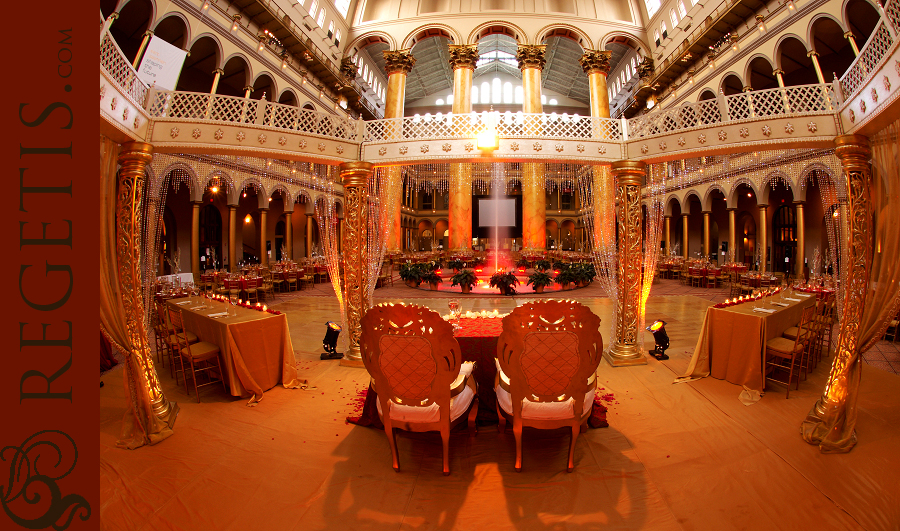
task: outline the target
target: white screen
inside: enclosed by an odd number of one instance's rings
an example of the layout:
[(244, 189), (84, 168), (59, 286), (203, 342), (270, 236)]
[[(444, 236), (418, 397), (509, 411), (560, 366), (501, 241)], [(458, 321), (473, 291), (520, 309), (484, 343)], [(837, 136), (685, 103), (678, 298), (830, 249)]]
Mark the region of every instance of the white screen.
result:
[(479, 199), (479, 227), (511, 227), (516, 225), (515, 220), (515, 216), (516, 204), (515, 199)]

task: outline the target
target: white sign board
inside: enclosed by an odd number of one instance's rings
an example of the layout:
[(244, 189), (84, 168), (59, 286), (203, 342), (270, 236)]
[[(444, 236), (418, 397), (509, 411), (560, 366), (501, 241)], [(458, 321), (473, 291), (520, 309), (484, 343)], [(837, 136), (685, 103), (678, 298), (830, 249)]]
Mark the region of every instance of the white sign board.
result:
[(152, 87), (163, 90), (174, 90), (186, 57), (187, 52), (153, 35), (148, 44), (138, 69), (138, 78)]

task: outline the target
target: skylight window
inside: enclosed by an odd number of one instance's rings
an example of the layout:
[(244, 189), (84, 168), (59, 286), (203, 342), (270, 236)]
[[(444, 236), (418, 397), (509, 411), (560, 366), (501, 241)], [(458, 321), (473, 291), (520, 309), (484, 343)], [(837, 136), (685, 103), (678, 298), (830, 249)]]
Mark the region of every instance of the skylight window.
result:
[(342, 17), (346, 17), (349, 10), (350, 0), (334, 0), (334, 4), (338, 11)]
[(660, 0), (645, 0), (645, 4), (648, 12), (648, 15), (651, 19), (658, 10), (659, 10), (660, 6)]

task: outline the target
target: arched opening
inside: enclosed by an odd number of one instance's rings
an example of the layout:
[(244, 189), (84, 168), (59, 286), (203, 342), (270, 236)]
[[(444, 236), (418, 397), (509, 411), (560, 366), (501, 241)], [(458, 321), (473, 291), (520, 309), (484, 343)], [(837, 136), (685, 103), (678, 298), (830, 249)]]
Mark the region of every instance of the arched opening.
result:
[(285, 244), (285, 219), (283, 215), (276, 224), (275, 229), (274, 253), (276, 262), (284, 259), (285, 257), (282, 252), (282, 248)]
[[(444, 114), (452, 111), (453, 95), (453, 74), (448, 59), (448, 46), (454, 43), (452, 39), (442, 31), (437, 31), (435, 35), (427, 35), (421, 34), (410, 51), (416, 59), (416, 65), (409, 74), (407, 80), (405, 98), (405, 110), (407, 115), (422, 114)], [(384, 69), (384, 64), (378, 64), (380, 68)]]
[(183, 19), (177, 16), (171, 15), (161, 20), (157, 25), (154, 31), (154, 35), (159, 38), (178, 48), (184, 48), (187, 43), (187, 28)]
[(795, 217), (795, 211), (792, 205), (785, 205), (777, 208), (773, 217), (773, 239), (774, 253), (772, 265), (772, 270), (784, 272), (789, 274), (793, 267), (797, 243), (797, 227)]
[(298, 102), (296, 97), (294, 93), (289, 90), (285, 90), (278, 99), (278, 103), (294, 106), (298, 106)]
[(753, 90), (765, 90), (778, 87), (778, 81), (774, 74), (774, 68), (766, 58), (762, 57), (756, 57), (751, 61), (749, 65), (747, 81)]
[(785, 86), (795, 86), (820, 83), (811, 58), (807, 55), (808, 51), (805, 45), (797, 39), (791, 37), (782, 41), (776, 54), (779, 59), (779, 63), (784, 72), (783, 77)]
[(245, 92), (244, 89), (248, 83), (250, 70), (246, 61), (241, 56), (232, 56), (226, 63), (222, 69), (224, 73), (221, 77), (219, 81), (216, 93), (230, 96), (243, 97)]
[(743, 83), (738, 76), (733, 74), (728, 74), (723, 80), (722, 85), (722, 89), (725, 96), (728, 96), (741, 93), (743, 90)]
[(265, 97), (267, 101), (273, 101), (275, 97), (275, 84), (271, 77), (267, 74), (260, 74), (254, 82), (252, 92), (251, 90), (250, 98), (259, 100)]
[(813, 24), (812, 31), (813, 48), (819, 55), (818, 59), (826, 82), (830, 82), (835, 76), (840, 78), (854, 60), (855, 56), (848, 39), (844, 38), (844, 32), (840, 25), (831, 18), (824, 17), (819, 19)]
[(846, 11), (845, 15), (847, 24), (852, 32), (859, 48), (863, 48), (864, 43), (869, 39), (877, 24), (880, 16), (876, 8), (868, 0), (850, 0), (846, 6)]
[[(176, 86), (176, 90), (195, 92), (210, 92), (214, 78), (214, 71), (218, 66), (220, 61), (219, 54), (219, 47), (213, 38), (205, 36), (198, 39), (190, 48), (190, 53), (186, 58)], [(222, 84), (220, 79), (220, 90)]]
[(177, 238), (177, 231), (175, 218), (170, 208), (164, 207), (163, 224), (160, 231), (160, 241), (158, 247), (158, 260), (159, 264), (158, 271), (161, 275), (175, 274), (181, 271), (174, 271), (169, 263), (169, 259), (173, 258), (178, 251)]
[(145, 33), (148, 29), (152, 16), (152, 6), (150, 0), (130, 0), (121, 10), (119, 16), (109, 27), (110, 33), (124, 54), (128, 58), (129, 62), (133, 61), (139, 49)]
[(200, 258), (201, 268), (206, 269), (216, 269), (222, 266), (223, 262), (222, 245), (222, 220), (218, 209), (212, 205), (205, 205), (200, 212), (200, 248), (201, 256)]

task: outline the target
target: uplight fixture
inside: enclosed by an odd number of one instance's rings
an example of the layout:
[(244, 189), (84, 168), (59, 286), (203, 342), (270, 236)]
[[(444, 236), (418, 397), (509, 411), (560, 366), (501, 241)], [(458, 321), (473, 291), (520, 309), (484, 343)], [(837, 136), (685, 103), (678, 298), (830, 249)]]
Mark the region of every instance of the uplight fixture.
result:
[(323, 340), (323, 347), (325, 352), (320, 355), (320, 360), (335, 359), (339, 359), (343, 357), (342, 353), (337, 353), (336, 350), (337, 341), (342, 328), (341, 326), (329, 320), (326, 324), (326, 334)]
[(665, 354), (665, 350), (669, 348), (669, 338), (665, 329), (666, 321), (658, 320), (646, 327), (646, 330), (651, 332), (653, 335), (655, 343), (655, 349), (649, 353), (658, 360), (664, 360), (669, 359), (669, 356)]

